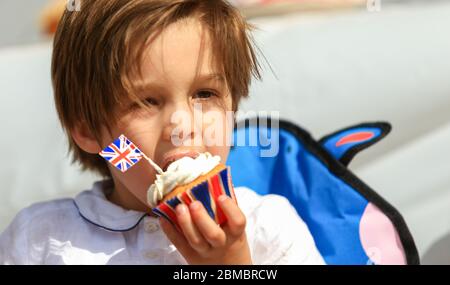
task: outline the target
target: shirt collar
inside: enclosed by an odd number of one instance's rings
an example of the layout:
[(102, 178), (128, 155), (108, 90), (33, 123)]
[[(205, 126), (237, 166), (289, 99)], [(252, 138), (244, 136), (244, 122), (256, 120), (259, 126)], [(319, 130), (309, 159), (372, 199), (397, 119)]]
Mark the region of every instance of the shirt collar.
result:
[(107, 200), (104, 191), (113, 186), (111, 180), (106, 180), (104, 181), (95, 182), (91, 190), (84, 191), (77, 195), (74, 200), (74, 203), (81, 217), (91, 224), (110, 231), (121, 232), (132, 230), (141, 222), (143, 218), (150, 215), (145, 213), (132, 210), (127, 210)]

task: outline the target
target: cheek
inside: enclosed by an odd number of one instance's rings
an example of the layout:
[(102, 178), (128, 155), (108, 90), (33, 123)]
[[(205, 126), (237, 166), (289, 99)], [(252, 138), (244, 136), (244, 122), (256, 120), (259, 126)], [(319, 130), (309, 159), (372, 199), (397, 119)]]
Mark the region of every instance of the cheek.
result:
[(110, 133), (106, 127), (102, 127), (102, 142), (106, 145), (110, 143), (121, 135), (124, 135), (136, 144), (140, 141), (144, 141), (147, 143), (151, 143), (148, 137), (154, 138), (154, 136), (149, 136), (150, 133), (157, 132), (159, 126), (156, 119), (154, 117), (142, 115), (143, 114), (133, 113), (130, 112), (126, 114), (122, 114), (118, 115), (120, 119), (117, 123), (109, 128)]
[(150, 157), (152, 155), (156, 146), (161, 133), (161, 126), (155, 118), (142, 116), (128, 116), (122, 120), (118, 126), (118, 131), (123, 134), (127, 137), (140, 149), (146, 154)]

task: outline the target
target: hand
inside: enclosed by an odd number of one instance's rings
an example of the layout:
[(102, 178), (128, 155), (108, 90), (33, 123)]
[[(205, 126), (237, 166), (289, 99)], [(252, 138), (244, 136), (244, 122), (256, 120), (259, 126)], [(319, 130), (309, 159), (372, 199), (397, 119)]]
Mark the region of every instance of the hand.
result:
[(181, 232), (175, 228), (172, 224), (163, 218), (160, 218), (160, 223), (163, 230), (169, 239), (177, 248), (189, 264), (252, 264), (250, 251), (245, 232), (246, 218), (237, 205), (234, 200), (225, 195), (223, 195), (218, 198), (219, 205), (227, 218), (227, 222), (221, 227), (210, 217), (201, 202), (197, 201), (190, 204), (189, 208), (183, 204), (178, 205), (176, 209), (176, 213)]

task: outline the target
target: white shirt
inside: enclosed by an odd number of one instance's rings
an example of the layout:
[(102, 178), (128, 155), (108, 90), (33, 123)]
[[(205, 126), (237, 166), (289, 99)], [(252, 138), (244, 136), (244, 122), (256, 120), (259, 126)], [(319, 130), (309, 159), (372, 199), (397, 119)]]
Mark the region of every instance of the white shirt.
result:
[[(84, 191), (73, 199), (63, 199), (35, 204), (20, 211), (8, 228), (0, 236), (0, 264), (186, 264), (185, 260), (159, 227), (158, 219), (141, 212), (123, 209), (107, 200), (103, 192), (104, 182), (96, 182), (91, 190)], [(325, 264), (306, 225), (298, 215), (296, 211), (284, 197), (276, 195), (260, 196), (248, 188), (238, 187), (234, 189), (239, 206), (247, 218), (246, 232), (252, 257), (253, 264)]]

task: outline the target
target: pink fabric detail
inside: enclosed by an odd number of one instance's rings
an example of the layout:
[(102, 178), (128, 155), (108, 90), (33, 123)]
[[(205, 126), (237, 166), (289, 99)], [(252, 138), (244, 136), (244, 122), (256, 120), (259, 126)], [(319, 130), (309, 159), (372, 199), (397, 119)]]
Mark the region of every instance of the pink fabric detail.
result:
[(387, 216), (380, 211), (379, 208), (371, 203), (369, 203), (366, 208), (360, 221), (360, 237), (362, 245), (366, 253), (373, 263), (380, 265), (390, 264), (395, 265), (402, 265), (406, 264), (406, 260), (403, 247), (397, 232), (394, 226)]
[(351, 143), (367, 141), (375, 136), (374, 133), (365, 131), (367, 132), (361, 132), (350, 134), (342, 138), (336, 143), (336, 147), (340, 147), (339, 146)]

